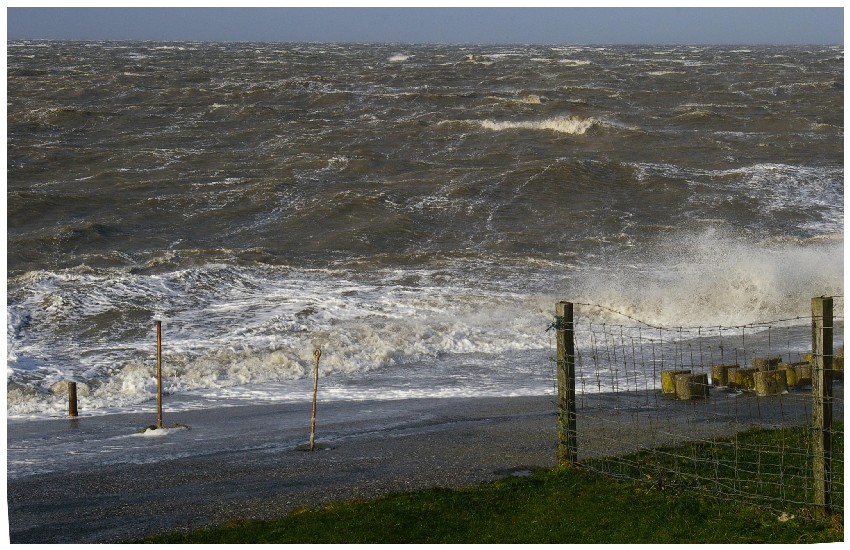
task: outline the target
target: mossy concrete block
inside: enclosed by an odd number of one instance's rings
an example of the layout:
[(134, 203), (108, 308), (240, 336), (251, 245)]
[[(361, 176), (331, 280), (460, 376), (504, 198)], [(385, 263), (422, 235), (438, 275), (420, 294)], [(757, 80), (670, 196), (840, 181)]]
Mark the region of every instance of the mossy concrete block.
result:
[(738, 365), (728, 367), (727, 372), (727, 386), (734, 389), (738, 387), (736, 382), (737, 376), (737, 372), (741, 367)]
[(737, 368), (734, 373), (734, 383), (730, 378), (730, 386), (746, 391), (752, 391), (754, 388), (754, 373), (758, 371), (753, 368)]
[(704, 373), (700, 374), (677, 374), (675, 377), (675, 391), (677, 398), (683, 400), (700, 399), (704, 399), (709, 397), (708, 375)]
[(676, 394), (675, 383), (675, 376), (682, 374), (690, 374), (691, 370), (661, 370), (661, 377), (662, 393), (672, 394)]
[(761, 370), (753, 373), (754, 385), (756, 396), (762, 396), (777, 395), (787, 391), (786, 379), (787, 380), (785, 372), (780, 370)]
[(739, 365), (735, 364), (716, 364), (711, 366), (711, 382), (713, 386), (722, 387), (728, 386), (728, 372), (730, 368), (739, 368)]
[(782, 363), (779, 365), (778, 370), (784, 372), (786, 377), (786, 385), (788, 389), (797, 389), (811, 384), (811, 364), (806, 361), (798, 361), (800, 362)]
[(802, 361), (804, 362), (793, 363), (793, 367), (797, 375), (797, 387), (802, 387), (808, 385), (810, 386), (812, 382), (812, 367), (811, 363), (807, 361)]
[[(833, 370), (833, 379), (843, 380), (843, 347), (839, 347), (834, 351), (832, 368)], [(803, 355), (804, 361), (813, 364), (814, 358), (813, 353), (807, 353)], [(811, 376), (808, 377), (810, 383)]]
[(781, 358), (778, 356), (773, 357), (759, 358), (752, 359), (752, 368), (758, 370), (775, 370), (781, 362)]
[(798, 376), (793, 363), (781, 363), (777, 368), (778, 371), (783, 373), (786, 378), (786, 387), (790, 389), (798, 387)]

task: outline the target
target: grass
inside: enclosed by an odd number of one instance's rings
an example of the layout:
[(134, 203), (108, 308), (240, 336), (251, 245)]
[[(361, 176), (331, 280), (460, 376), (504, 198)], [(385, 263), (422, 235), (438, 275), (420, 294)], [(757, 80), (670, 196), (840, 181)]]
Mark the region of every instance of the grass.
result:
[[(842, 516), (835, 516), (829, 521), (814, 521), (806, 504), (784, 504), (782, 511), (712, 497), (704, 490), (695, 490), (695, 484), (709, 489), (725, 476), (716, 475), (734, 455), (745, 465), (757, 464), (758, 471), (737, 467), (734, 479), (742, 493), (763, 486), (792, 500), (807, 491), (805, 478), (797, 475), (808, 459), (792, 454), (781, 460), (767, 460), (766, 448), (792, 449), (791, 444), (808, 439), (807, 429), (769, 431), (750, 431), (728, 439), (676, 448), (677, 460), (670, 449), (642, 452), (620, 460), (595, 460), (578, 469), (560, 468), (536, 471), (526, 477), (513, 477), (480, 486), (458, 489), (433, 489), (390, 495), (376, 500), (336, 503), (317, 509), (303, 507), (278, 520), (236, 522), (187, 534), (173, 533), (144, 540), (151, 543), (772, 543), (843, 542)], [(835, 441), (836, 486), (842, 493), (835, 501), (843, 510), (843, 424)], [(633, 475), (650, 483), (616, 479), (593, 472), (618, 467), (617, 475)], [(773, 507), (775, 495), (767, 495)]]
[[(731, 437), (690, 443), (677, 447), (668, 447), (646, 450), (623, 458), (606, 458), (587, 461), (587, 468), (619, 478), (643, 480), (660, 486), (671, 485), (698, 489), (758, 505), (783, 509), (794, 509), (793, 503), (798, 503), (797, 510), (806, 512), (806, 504), (813, 501), (812, 479), (811, 428), (796, 427), (771, 430), (754, 428)], [(833, 484), (836, 488), (833, 497), (833, 505), (843, 510), (843, 452), (844, 442), (843, 423), (835, 423), (833, 431)]]

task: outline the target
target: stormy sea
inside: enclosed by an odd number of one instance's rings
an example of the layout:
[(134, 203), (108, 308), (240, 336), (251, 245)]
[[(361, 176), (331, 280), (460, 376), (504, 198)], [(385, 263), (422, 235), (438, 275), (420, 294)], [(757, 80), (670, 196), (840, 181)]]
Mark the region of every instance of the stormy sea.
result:
[[(598, 304), (648, 323), (666, 326), (729, 326), (809, 315), (811, 296), (843, 295), (843, 47), (709, 47), (435, 46), (364, 44), (10, 41), (7, 45), (7, 417), (25, 423), (67, 414), (66, 380), (78, 382), (81, 416), (150, 411), (155, 404), (155, 320), (162, 321), (162, 364), (167, 404), (172, 409), (308, 400), (312, 389), (313, 349), (321, 348), (320, 389), (324, 400), (543, 395), (553, 391), (551, 324), (558, 299)], [(10, 475), (25, 472), (30, 458), (9, 454)]]

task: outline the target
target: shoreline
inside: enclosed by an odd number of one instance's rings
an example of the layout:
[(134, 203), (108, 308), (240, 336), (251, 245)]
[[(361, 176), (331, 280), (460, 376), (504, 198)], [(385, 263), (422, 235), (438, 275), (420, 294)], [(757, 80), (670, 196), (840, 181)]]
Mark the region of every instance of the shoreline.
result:
[[(131, 442), (111, 461), (70, 462), (66, 471), (7, 478), (10, 540), (14, 543), (81, 543), (124, 542), (167, 531), (190, 530), (238, 519), (270, 519), (284, 515), (301, 506), (320, 506), (331, 502), (374, 498), (390, 493), (435, 487), (464, 487), (557, 465), (555, 397), (545, 395), (525, 397), (441, 398), (320, 403), (315, 452), (303, 451), (309, 439), (309, 403), (291, 403), (186, 411), (166, 416), (166, 426), (184, 423), (191, 427), (153, 436), (125, 435), (117, 440), (111, 433), (133, 431), (150, 423), (149, 413), (37, 421), (44, 424), (7, 422), (9, 442), (17, 438), (52, 441), (67, 437), (89, 442), (99, 456), (117, 442)], [(730, 434), (755, 424), (790, 423), (807, 416), (804, 392), (760, 400), (749, 396), (731, 398), (718, 389), (709, 400), (683, 403), (649, 391), (632, 394), (587, 394), (579, 396), (579, 460), (600, 453), (618, 454), (632, 450), (634, 445), (675, 443), (679, 438)], [(639, 417), (648, 415), (664, 424), (663, 440), (647, 440), (653, 428)], [(843, 419), (843, 385), (837, 383), (835, 419)], [(758, 406), (758, 418), (743, 408)]]
[[(309, 439), (309, 402), (304, 416), (304, 404), (256, 405), (175, 413), (165, 423), (183, 422), (192, 428), (157, 437), (137, 437), (155, 457), (144, 456), (144, 449), (131, 451), (139, 461), (149, 459), (148, 463), (76, 464), (69, 471), (31, 475), (7, 481), (10, 538), (13, 543), (80, 543), (123, 542), (163, 531), (198, 528), (237, 519), (268, 519), (281, 516), (300, 506), (318, 506), (336, 501), (374, 498), (385, 494), (435, 486), (456, 487), (475, 485), (503, 477), (515, 468), (528, 469), (555, 466), (554, 407), (551, 397), (414, 399), (394, 401), (332, 402), (319, 407), (315, 452), (301, 451)], [(150, 423), (150, 414), (128, 414), (105, 417), (48, 420), (9, 426), (8, 439), (26, 435), (16, 428), (29, 428), (27, 437), (55, 439), (61, 433), (73, 430), (76, 437), (96, 437), (106, 421), (126, 432)], [(193, 454), (182, 457), (180, 447)]]

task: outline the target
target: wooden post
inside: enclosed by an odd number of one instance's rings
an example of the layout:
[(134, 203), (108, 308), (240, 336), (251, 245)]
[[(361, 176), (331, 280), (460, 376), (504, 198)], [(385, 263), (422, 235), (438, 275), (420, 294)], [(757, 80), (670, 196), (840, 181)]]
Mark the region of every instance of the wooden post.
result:
[(321, 352), (319, 348), (316, 348), (313, 355), (315, 359), (314, 378), (313, 393), (311, 419), (311, 429), (309, 447), (310, 452), (314, 450), (314, 441), (316, 421), (317, 388), (318, 384), (319, 360), (321, 356)]
[(557, 347), (557, 383), (558, 387), (557, 408), (558, 455), (559, 465), (573, 466), (577, 464), (577, 441), (575, 387), (575, 359), (574, 340), (573, 303), (560, 301), (556, 305), (556, 318), (555, 323)]
[(813, 483), (815, 516), (823, 518), (831, 514), (832, 510), (831, 500), (832, 484), (832, 432), (833, 410), (832, 368), (833, 354), (833, 299), (829, 297), (812, 298), (812, 382), (813, 412)]
[(159, 429), (163, 428), (162, 399), (162, 382), (161, 359), (161, 321), (156, 319), (156, 334), (157, 342), (156, 346), (157, 380), (157, 428)]
[(69, 406), (68, 413), (69, 417), (78, 417), (77, 398), (77, 386), (76, 382), (68, 381), (68, 394)]

